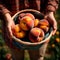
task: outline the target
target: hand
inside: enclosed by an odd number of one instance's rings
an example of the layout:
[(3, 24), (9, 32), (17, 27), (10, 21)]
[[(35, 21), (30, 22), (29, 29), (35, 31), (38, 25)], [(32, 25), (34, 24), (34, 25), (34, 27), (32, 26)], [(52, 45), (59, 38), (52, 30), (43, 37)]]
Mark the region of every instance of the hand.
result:
[(15, 24), (11, 17), (9, 13), (6, 13), (5, 15), (7, 24), (7, 28), (10, 35), (11, 37), (12, 35), (12, 29), (14, 28)]
[(12, 30), (14, 27), (15, 26), (14, 21), (10, 21), (10, 23), (9, 21), (7, 26), (10, 36), (12, 36)]
[(51, 34), (55, 35), (57, 28), (57, 23), (54, 16), (53, 12), (50, 12), (47, 16), (47, 18), (51, 25), (53, 25), (53, 33)]
[[(11, 15), (9, 13), (11, 12), (6, 8), (4, 6), (0, 4), (0, 12), (1, 14), (0, 14), (0, 17), (2, 17), (1, 19), (3, 19), (3, 17), (4, 17), (5, 20), (7, 22), (7, 26), (6, 26), (11, 37), (12, 36), (12, 32), (11, 29), (14, 27), (15, 24), (14, 24), (14, 21), (12, 20)], [(4, 16), (2, 17), (2, 16)]]

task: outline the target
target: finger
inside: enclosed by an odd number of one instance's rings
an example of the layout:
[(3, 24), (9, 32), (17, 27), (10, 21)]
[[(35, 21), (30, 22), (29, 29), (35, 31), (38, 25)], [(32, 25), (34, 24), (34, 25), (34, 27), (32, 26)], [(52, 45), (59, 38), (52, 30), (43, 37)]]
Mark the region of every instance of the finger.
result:
[(53, 29), (53, 34), (54, 36), (57, 30), (57, 25), (54, 25), (53, 27), (54, 31)]
[(55, 35), (55, 34), (57, 30), (56, 28), (54, 31), (53, 29), (53, 34), (51, 35)]
[(54, 36), (56, 31), (53, 31), (52, 35)]

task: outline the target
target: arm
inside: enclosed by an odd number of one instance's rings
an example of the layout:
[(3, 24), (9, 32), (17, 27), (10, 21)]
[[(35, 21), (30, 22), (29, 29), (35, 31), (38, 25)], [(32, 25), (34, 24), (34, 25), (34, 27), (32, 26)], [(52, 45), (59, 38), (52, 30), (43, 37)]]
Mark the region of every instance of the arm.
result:
[(57, 22), (54, 16), (54, 13), (52, 12), (50, 12), (47, 17), (47, 19), (50, 23), (53, 28), (53, 35), (55, 35), (57, 28)]
[(59, 2), (59, 0), (41, 0), (41, 6), (40, 11), (44, 13), (45, 14), (48, 12), (55, 12), (57, 10)]
[(6, 16), (5, 15), (6, 13), (10, 13), (10, 11), (5, 8), (1, 3), (0, 6), (0, 19), (4, 19), (2, 18)]
[(47, 19), (51, 24), (53, 27), (53, 35), (54, 35), (57, 29), (57, 24), (56, 20), (54, 16), (54, 14), (56, 11), (58, 7), (58, 0), (48, 0), (48, 2), (46, 8), (46, 13)]
[(10, 33), (11, 36), (12, 34), (11, 28), (13, 28), (15, 24), (14, 23), (11, 17), (10, 12), (10, 11), (1, 4), (0, 5), (0, 15), (1, 19), (6, 21), (8, 30)]

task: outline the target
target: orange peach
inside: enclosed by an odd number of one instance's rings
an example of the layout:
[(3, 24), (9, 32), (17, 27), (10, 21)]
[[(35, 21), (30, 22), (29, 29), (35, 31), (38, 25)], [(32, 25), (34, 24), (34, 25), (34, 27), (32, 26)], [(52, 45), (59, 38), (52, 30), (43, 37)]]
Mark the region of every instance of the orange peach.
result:
[(26, 16), (29, 16), (30, 17), (34, 20), (35, 19), (34, 15), (30, 13), (26, 13), (25, 17)]
[(38, 26), (39, 22), (39, 19), (35, 19), (34, 22), (34, 27)]
[(32, 28), (34, 27), (34, 22), (31, 17), (27, 16), (25, 16), (21, 19), (20, 24), (20, 26), (22, 30), (27, 31)]
[(45, 19), (42, 20), (41, 19), (38, 25), (38, 27), (44, 30), (44, 32), (48, 32), (49, 28), (49, 22)]
[(50, 27), (44, 26), (40, 26), (40, 28), (44, 30), (46, 32), (48, 32), (49, 28)]
[(20, 29), (19, 24), (16, 24), (14, 28), (12, 30), (13, 35), (17, 37), (17, 38), (21, 38), (25, 37), (25, 32), (21, 30), (21, 27)]
[(39, 23), (40, 25), (49, 26), (49, 22), (45, 19), (41, 20), (40, 21)]
[(22, 31), (14, 34), (16, 35), (15, 36), (18, 38), (24, 38), (25, 37), (25, 33), (26, 32)]
[(16, 24), (12, 30), (14, 32), (19, 32), (20, 30), (19, 24)]
[(29, 34), (29, 38), (31, 41), (32, 42), (41, 42), (39, 41), (43, 40), (44, 36), (44, 33), (42, 29), (38, 28), (32, 28)]

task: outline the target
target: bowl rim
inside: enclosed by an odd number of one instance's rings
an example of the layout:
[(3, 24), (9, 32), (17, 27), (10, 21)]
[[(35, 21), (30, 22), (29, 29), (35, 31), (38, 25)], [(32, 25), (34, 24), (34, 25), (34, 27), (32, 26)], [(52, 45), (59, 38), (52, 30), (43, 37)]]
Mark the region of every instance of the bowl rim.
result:
[[(23, 41), (22, 40), (17, 38), (12, 34), (12, 38), (17, 42), (21, 44), (28, 45), (32, 45), (30, 46), (34, 45), (32, 46), (37, 45), (47, 42), (48, 40), (49, 42), (49, 40), (52, 35), (53, 31), (52, 30), (48, 37), (40, 42), (35, 42), (35, 43)], [(13, 16), (12, 15), (12, 19), (14, 19), (16, 15), (17, 15), (22, 12), (31, 11), (40, 13), (41, 12), (33, 9), (24, 9), (26, 10), (22, 10), (18, 12)]]

